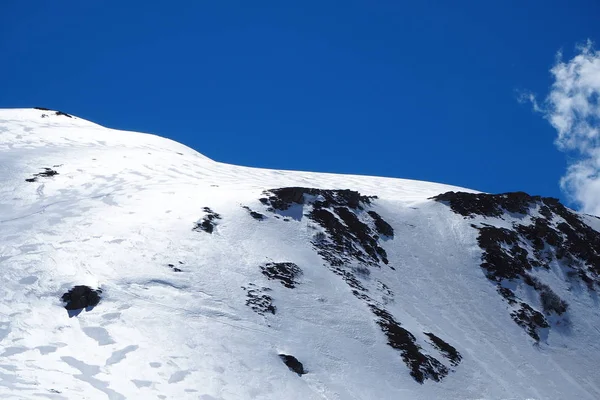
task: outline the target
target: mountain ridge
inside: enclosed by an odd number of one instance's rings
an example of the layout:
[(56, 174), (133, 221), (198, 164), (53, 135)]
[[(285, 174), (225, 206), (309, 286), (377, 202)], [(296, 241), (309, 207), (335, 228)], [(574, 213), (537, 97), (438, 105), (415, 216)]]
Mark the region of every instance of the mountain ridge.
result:
[[(567, 209), (555, 200), (521, 193), (492, 195), (447, 185), (390, 178), (265, 170), (217, 163), (180, 144), (157, 136), (107, 129), (66, 113), (37, 109), (0, 110), (0, 156), (4, 182), (0, 189), (1, 263), (4, 269), (0, 322), (0, 352), (6, 360), (0, 370), (0, 394), (8, 398), (185, 398), (206, 400), (244, 398), (406, 399), (597, 398), (600, 394), (597, 360), (600, 355), (598, 297), (598, 220)], [(66, 311), (60, 298), (78, 285), (99, 290), (100, 302), (76, 313)]]

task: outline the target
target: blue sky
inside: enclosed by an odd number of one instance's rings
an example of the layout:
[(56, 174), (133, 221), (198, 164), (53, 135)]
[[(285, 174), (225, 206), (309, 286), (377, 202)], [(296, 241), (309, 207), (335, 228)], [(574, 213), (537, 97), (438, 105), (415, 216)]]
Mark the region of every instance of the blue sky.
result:
[(567, 167), (566, 156), (555, 148), (556, 131), (528, 105), (516, 101), (519, 89), (544, 95), (553, 81), (549, 72), (560, 49), (571, 56), (575, 45), (589, 39), (600, 40), (600, 4), (596, 1), (511, 0), (485, 1), (199, 1), (81, 1), (1, 0), (0, 9), (0, 108), (43, 106), (59, 109), (113, 128), (150, 132), (175, 139), (218, 161), (261, 167), (389, 176), (448, 183), (490, 192), (519, 190), (566, 199), (557, 183)]

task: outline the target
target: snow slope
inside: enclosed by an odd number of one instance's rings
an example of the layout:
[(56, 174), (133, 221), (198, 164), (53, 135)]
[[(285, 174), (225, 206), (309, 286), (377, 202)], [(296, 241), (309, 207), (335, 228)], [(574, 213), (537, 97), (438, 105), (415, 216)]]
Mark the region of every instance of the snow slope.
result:
[[(511, 228), (516, 221), (532, 221), (540, 214), (464, 217), (445, 202), (429, 198), (449, 191), (476, 192), (440, 184), (397, 179), (246, 168), (215, 162), (183, 145), (152, 135), (108, 129), (75, 117), (37, 109), (0, 110), (0, 272), (0, 398), (21, 399), (423, 399), (600, 399), (600, 315), (596, 290), (564, 278), (564, 265), (548, 256), (548, 267), (530, 272), (568, 303), (568, 320), (547, 314), (550, 328), (536, 328), (541, 340), (536, 340), (511, 317), (512, 303), (498, 294), (498, 288), (481, 266), (483, 253), (474, 224)], [(287, 201), (275, 188), (299, 187), (329, 190), (347, 189), (378, 198), (359, 202), (358, 206), (326, 203), (320, 211), (335, 214), (344, 228), (351, 226), (341, 213), (350, 212), (372, 228), (361, 243), (358, 235), (346, 235), (334, 250), (333, 227), (308, 216), (330, 195), (337, 199), (343, 192), (320, 191), (300, 193), (299, 201)], [(92, 309), (68, 313), (60, 297), (76, 284), (102, 289), (102, 301)], [(421, 382), (412, 374), (407, 359), (415, 353), (389, 343), (404, 332), (441, 375), (426, 372)], [(540, 309), (531, 285), (522, 284), (522, 274), (508, 283), (517, 297)], [(299, 269), (288, 288), (281, 276), (269, 276), (269, 263), (292, 263)], [(432, 333), (460, 352), (461, 360), (453, 363), (426, 333)], [(278, 354), (294, 355), (308, 372), (300, 376), (286, 367)], [(374, 234), (376, 221), (367, 213), (372, 210), (393, 228), (393, 235)], [(326, 258), (326, 251), (344, 262), (337, 266)], [(371, 255), (360, 244), (372, 243), (376, 252)], [(203, 220), (213, 228), (212, 234), (202, 229)], [(358, 253), (339, 251), (341, 246), (357, 249)], [(600, 226), (593, 218), (585, 217), (586, 224)]]

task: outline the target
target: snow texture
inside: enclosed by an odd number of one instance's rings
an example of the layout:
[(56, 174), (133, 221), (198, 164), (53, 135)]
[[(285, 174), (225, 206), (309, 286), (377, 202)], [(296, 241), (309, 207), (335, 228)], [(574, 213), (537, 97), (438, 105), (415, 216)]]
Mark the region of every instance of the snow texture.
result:
[[(599, 219), (570, 211), (554, 200), (519, 193), (495, 196), (441, 184), (398, 179), (249, 168), (218, 163), (178, 143), (152, 135), (108, 129), (72, 115), (45, 109), (0, 109), (0, 269), (0, 398), (15, 399), (370, 399), (411, 400), (444, 399), (600, 399)], [(99, 294), (81, 308), (65, 309), (73, 289), (79, 287), (75, 293)]]

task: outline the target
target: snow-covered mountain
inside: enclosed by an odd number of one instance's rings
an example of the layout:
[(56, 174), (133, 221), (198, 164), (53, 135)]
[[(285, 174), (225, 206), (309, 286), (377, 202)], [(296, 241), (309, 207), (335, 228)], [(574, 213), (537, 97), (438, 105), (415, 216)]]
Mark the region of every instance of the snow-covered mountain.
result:
[(600, 220), (568, 210), (556, 200), (519, 193), (491, 195), (440, 184), (397, 179), (246, 168), (215, 162), (183, 145), (152, 135), (114, 130), (59, 112), (43, 109), (0, 110), (0, 359), (0, 399), (491, 399), (600, 399)]

